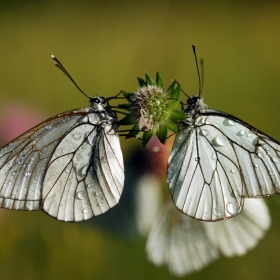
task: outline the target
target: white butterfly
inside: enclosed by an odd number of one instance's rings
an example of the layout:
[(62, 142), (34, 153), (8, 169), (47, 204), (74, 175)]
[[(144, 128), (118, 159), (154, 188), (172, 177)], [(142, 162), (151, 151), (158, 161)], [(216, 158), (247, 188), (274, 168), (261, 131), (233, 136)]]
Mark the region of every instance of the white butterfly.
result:
[(180, 124), (169, 160), (167, 179), (173, 200), (178, 209), (190, 216), (197, 219), (207, 221), (215, 221), (231, 218), (239, 213), (243, 208), (244, 198), (272, 196), (280, 193), (280, 143), (241, 120), (229, 114), (209, 109), (203, 102), (202, 98), (198, 95), (188, 99), (188, 106), (185, 111), (186, 119)]
[(12, 141), (0, 150), (0, 207), (18, 210), (42, 210), (51, 216), (61, 221), (76, 222), (86, 220), (106, 212), (118, 203), (123, 189), (124, 177), (123, 158), (117, 133), (118, 123), (116, 115), (109, 107), (104, 105), (106, 99), (97, 96), (90, 99), (90, 107), (72, 110), (53, 117), (43, 122)]
[(149, 234), (146, 246), (146, 250), (149, 261), (158, 266), (163, 265), (168, 266), (170, 272), (177, 276), (182, 276), (200, 270), (213, 261), (218, 258), (221, 254), (227, 257), (241, 256), (254, 247), (263, 236), (270, 226), (270, 218), (268, 209), (262, 200), (247, 199), (242, 212), (240, 215), (232, 219), (215, 223), (209, 223), (196, 220), (189, 217), (178, 211), (172, 202), (166, 204), (158, 218), (155, 222)]

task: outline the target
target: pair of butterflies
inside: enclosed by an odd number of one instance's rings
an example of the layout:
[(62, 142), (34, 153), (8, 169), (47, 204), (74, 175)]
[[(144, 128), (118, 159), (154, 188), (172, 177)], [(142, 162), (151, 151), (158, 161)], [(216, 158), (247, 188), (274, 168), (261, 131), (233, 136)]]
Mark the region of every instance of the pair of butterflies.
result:
[[(53, 117), (36, 126), (9, 143), (0, 150), (0, 207), (17, 210), (42, 210), (56, 219), (69, 222), (76, 222), (86, 220), (104, 213), (119, 203), (124, 184), (124, 175), (123, 160), (118, 133), (118, 122), (116, 114), (106, 103), (106, 99), (97, 96), (90, 99), (90, 107), (72, 110)], [(167, 179), (172, 197), (177, 208), (189, 216), (203, 221), (217, 221), (235, 216), (242, 210), (245, 197), (263, 197), (280, 193), (280, 143), (246, 123), (226, 113), (208, 109), (199, 95), (188, 99), (188, 105), (184, 112), (187, 118), (179, 124), (179, 128), (169, 160)], [(59, 66), (67, 76), (72, 79), (63, 67)]]

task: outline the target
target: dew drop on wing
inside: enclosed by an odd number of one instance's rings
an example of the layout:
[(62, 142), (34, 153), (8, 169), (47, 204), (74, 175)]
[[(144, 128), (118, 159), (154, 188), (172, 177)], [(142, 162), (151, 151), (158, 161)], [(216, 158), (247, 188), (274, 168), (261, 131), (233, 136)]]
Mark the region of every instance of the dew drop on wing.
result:
[(77, 191), (76, 198), (82, 200), (86, 198), (86, 194), (84, 192), (80, 191), (78, 193)]
[(226, 206), (226, 209), (229, 214), (234, 215), (238, 213), (239, 209), (239, 208), (237, 204), (237, 203), (232, 202), (228, 202)]
[(86, 207), (88, 208), (85, 208), (81, 211), (85, 214), (89, 214), (91, 212), (90, 208)]
[(225, 137), (222, 135), (217, 135), (215, 138), (214, 136), (213, 143), (215, 146), (221, 147), (225, 146), (227, 142), (226, 141)]
[(201, 134), (204, 136), (208, 136), (209, 134), (209, 130), (205, 129), (201, 129)]

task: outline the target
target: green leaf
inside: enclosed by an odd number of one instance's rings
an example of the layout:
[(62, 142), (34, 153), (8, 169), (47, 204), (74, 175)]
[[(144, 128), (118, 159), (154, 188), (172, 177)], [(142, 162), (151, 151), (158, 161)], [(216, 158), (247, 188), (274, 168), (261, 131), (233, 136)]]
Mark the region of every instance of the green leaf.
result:
[(136, 137), (140, 130), (139, 131), (139, 126), (137, 122), (129, 132), (127, 136), (125, 137), (128, 138)]
[(169, 99), (168, 101), (169, 103), (169, 107), (175, 109), (177, 109), (180, 103), (178, 100), (173, 99)]
[(129, 110), (131, 106), (131, 104), (129, 103), (125, 103), (127, 104), (118, 104), (117, 108), (118, 107), (120, 109), (124, 109)]
[(130, 102), (133, 102), (134, 100), (135, 94), (134, 93), (126, 92), (123, 91), (122, 93), (125, 98)]
[(168, 130), (167, 130), (166, 126), (162, 125), (160, 125), (158, 130), (156, 134), (162, 144), (165, 144), (168, 134)]
[(145, 73), (146, 83), (148, 85), (154, 85), (154, 82), (153, 81), (147, 73)]
[(177, 132), (177, 127), (175, 123), (171, 120), (170, 119), (166, 119), (164, 123), (165, 127), (170, 130), (174, 132)]
[(166, 91), (166, 92), (168, 96), (173, 92), (176, 82), (175, 80), (168, 88)]
[(146, 87), (147, 85), (145, 81), (141, 78), (137, 77), (138, 81), (140, 87)]
[(153, 135), (153, 132), (151, 131), (147, 131), (149, 132), (144, 132), (142, 142), (142, 147), (145, 147), (146, 145), (149, 141)]
[(130, 125), (135, 123), (136, 121), (132, 114), (128, 114), (128, 115), (124, 117), (124, 118), (119, 121), (119, 124), (122, 125)]
[(186, 118), (185, 114), (180, 111), (176, 109), (172, 110), (171, 110), (169, 114), (169, 118), (173, 120), (174, 121), (178, 121), (186, 119)]
[(159, 87), (164, 88), (164, 85), (160, 75), (158, 71), (156, 74), (156, 85)]
[(169, 98), (173, 98), (177, 100), (178, 100), (181, 92), (181, 85), (179, 84), (177, 84), (177, 86), (173, 91), (168, 94)]

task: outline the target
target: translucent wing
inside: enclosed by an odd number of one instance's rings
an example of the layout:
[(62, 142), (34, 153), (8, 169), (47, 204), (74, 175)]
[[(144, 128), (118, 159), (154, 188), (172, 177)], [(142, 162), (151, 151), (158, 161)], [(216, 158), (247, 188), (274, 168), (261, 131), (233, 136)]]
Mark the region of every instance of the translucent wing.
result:
[(223, 255), (227, 257), (240, 256), (245, 254), (249, 250), (255, 247), (259, 240), (262, 238), (269, 227), (271, 222), (269, 213), (268, 209), (266, 205), (262, 200), (256, 199), (246, 199), (244, 207), (242, 213), (236, 217), (232, 219), (226, 221), (214, 223), (209, 223), (203, 222), (203, 225), (211, 241), (219, 250)]
[(0, 150), (0, 205), (5, 208), (19, 210), (35, 210), (42, 209), (51, 216), (64, 221), (78, 221), (85, 220), (105, 212), (117, 204), (122, 191), (124, 179), (122, 154), (120, 148), (119, 139), (114, 130), (105, 109), (96, 112), (89, 108), (74, 110), (54, 117), (38, 125), (11, 142)]
[(147, 240), (146, 250), (149, 260), (156, 265), (166, 265), (172, 274), (182, 276), (200, 270), (219, 257), (219, 252), (226, 257), (231, 257), (244, 254), (255, 246), (261, 237), (262, 238), (270, 225), (270, 218), (268, 209), (262, 200), (247, 199), (242, 213), (230, 220), (213, 223), (202, 222), (191, 218), (178, 211), (172, 203), (168, 203), (164, 208), (151, 230)]
[(207, 236), (202, 222), (197, 221), (179, 212), (171, 201), (164, 208), (157, 220), (155, 222), (149, 234), (146, 246), (146, 250), (149, 261), (158, 266), (163, 265), (167, 265), (171, 273), (180, 276), (194, 272), (201, 269), (219, 257), (219, 252)]
[(202, 113), (198, 112), (191, 125), (183, 125), (183, 129), (177, 134), (169, 160), (168, 175), (167, 179), (174, 202), (179, 209), (188, 215), (197, 219), (209, 221), (214, 221), (231, 218), (236, 215), (242, 210), (244, 197), (260, 197), (278, 194), (280, 190), (280, 144), (270, 137), (232, 116), (224, 113), (212, 110)]

